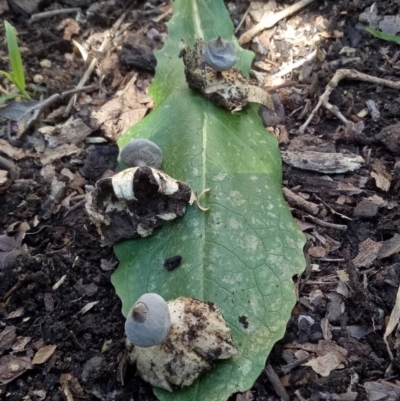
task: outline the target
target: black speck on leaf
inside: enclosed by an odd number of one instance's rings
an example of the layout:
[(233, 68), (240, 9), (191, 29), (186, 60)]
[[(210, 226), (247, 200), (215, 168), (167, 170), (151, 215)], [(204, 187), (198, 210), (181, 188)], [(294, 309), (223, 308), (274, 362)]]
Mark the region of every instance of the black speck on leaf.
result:
[(239, 321), (245, 329), (247, 329), (249, 325), (248, 321), (246, 316), (242, 315), (243, 316), (239, 316), (238, 319)]
[(182, 260), (182, 256), (178, 255), (176, 255), (172, 257), (166, 259), (164, 263), (164, 267), (169, 271), (173, 271), (175, 269), (180, 266)]

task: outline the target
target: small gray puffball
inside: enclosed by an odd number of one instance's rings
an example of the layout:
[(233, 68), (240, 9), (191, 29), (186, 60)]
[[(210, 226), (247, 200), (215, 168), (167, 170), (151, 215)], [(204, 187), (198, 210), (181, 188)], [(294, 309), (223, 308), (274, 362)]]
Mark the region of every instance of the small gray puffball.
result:
[(123, 148), (120, 153), (120, 157), (123, 162), (129, 167), (137, 167), (146, 166), (159, 169), (162, 163), (162, 152), (160, 148), (153, 142), (147, 139), (134, 139), (127, 143)]
[(170, 312), (167, 303), (160, 295), (153, 293), (148, 293), (141, 296), (134, 305), (128, 315), (125, 324), (125, 330), (127, 337), (132, 344), (139, 347), (151, 347), (155, 345), (160, 344), (166, 339), (169, 333), (171, 325), (171, 321)]
[(204, 61), (212, 68), (217, 71), (224, 71), (230, 69), (235, 64), (237, 59), (235, 51), (233, 47), (229, 42), (219, 37), (210, 41), (205, 45), (202, 55)]

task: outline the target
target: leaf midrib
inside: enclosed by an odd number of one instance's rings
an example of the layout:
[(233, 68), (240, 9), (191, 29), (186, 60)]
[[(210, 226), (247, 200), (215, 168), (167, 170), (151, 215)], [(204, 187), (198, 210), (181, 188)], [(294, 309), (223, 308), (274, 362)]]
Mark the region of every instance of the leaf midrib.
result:
[[(206, 184), (207, 170), (206, 166), (207, 160), (207, 145), (208, 123), (208, 115), (204, 110), (203, 117), (202, 142), (203, 149), (202, 156), (202, 186), (201, 190), (206, 189)], [(203, 259), (202, 257), (203, 265), (203, 270), (202, 268), (203, 276), (202, 280), (201, 297), (204, 301), (204, 289), (205, 277), (204, 270), (205, 272), (204, 265), (204, 261), (208, 259), (206, 259), (206, 217), (205, 213), (209, 212), (203, 212), (204, 215), (202, 220), (203, 224), (202, 243), (202, 251)]]

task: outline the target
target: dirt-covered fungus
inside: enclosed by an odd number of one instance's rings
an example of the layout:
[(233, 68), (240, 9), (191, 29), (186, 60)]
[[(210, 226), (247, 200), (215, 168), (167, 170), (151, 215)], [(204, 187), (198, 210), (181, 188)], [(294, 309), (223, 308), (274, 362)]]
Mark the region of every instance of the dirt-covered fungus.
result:
[(161, 226), (164, 222), (173, 220), (185, 214), (187, 204), (191, 205), (196, 200), (196, 196), (187, 184), (174, 179), (160, 170), (146, 166), (129, 168), (113, 176), (99, 180), (96, 184), (94, 191), (87, 194), (85, 207), (91, 220), (96, 226), (101, 236), (102, 245), (111, 245), (123, 239), (146, 237), (152, 235), (155, 229)]
[(170, 391), (191, 385), (202, 373), (210, 369), (215, 361), (221, 359), (227, 359), (237, 354), (237, 350), (233, 344), (230, 331), (217, 307), (212, 302), (203, 302), (191, 298), (181, 297), (167, 302), (170, 315), (171, 323), (169, 334), (163, 342), (151, 347), (133, 346), (131, 342), (127, 341), (130, 363), (136, 363), (137, 370), (143, 379), (154, 386)]
[(153, 142), (147, 139), (134, 139), (129, 142), (125, 145), (121, 151), (120, 156), (121, 160), (129, 167), (135, 167), (146, 166), (155, 168), (159, 169), (161, 166), (163, 157), (161, 149)]
[(209, 42), (205, 44), (202, 55), (203, 59), (206, 63), (210, 67), (217, 71), (225, 71), (231, 68), (235, 64), (237, 59), (235, 51), (233, 47), (229, 42), (218, 37), (218, 38), (210, 40)]
[(167, 303), (160, 295), (153, 293), (148, 293), (141, 296), (131, 309), (125, 323), (125, 330), (127, 337), (132, 344), (141, 347), (151, 347), (161, 343), (167, 338), (171, 325), (170, 313)]
[(219, 38), (205, 44), (202, 39), (198, 39), (193, 46), (186, 44), (179, 56), (183, 58), (185, 69), (185, 75), (188, 86), (192, 89), (200, 91), (206, 98), (211, 100), (218, 106), (235, 112), (241, 110), (249, 102), (253, 102), (265, 105), (269, 109), (273, 110), (274, 106), (271, 96), (268, 92), (258, 86), (256, 81), (246, 78), (239, 69), (233, 68), (234, 62), (236, 58), (232, 44)]

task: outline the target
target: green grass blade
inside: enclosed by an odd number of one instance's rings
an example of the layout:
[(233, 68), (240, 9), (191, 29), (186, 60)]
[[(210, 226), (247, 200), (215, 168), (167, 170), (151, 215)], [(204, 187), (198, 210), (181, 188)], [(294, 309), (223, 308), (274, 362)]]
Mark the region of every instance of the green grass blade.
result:
[(14, 99), (15, 98), (21, 95), (19, 94), (7, 94), (9, 95), (0, 96), (0, 104), (2, 104), (6, 102), (8, 100)]
[(400, 36), (389, 34), (376, 30), (370, 27), (367, 27), (366, 30), (368, 32), (372, 35), (380, 39), (393, 42), (397, 44), (400, 44)]
[(2, 70), (0, 70), (0, 74), (2, 74), (13, 84), (17, 87), (20, 92), (17, 96), (21, 96), (29, 101), (31, 98), (24, 88), (20, 87), (14, 76), (10, 73)]
[(18, 88), (21, 92), (25, 90), (25, 80), (22, 60), (18, 45), (17, 37), (14, 28), (8, 21), (4, 21), (8, 51), (10, 59), (11, 68), (13, 73), (15, 83)]
[(2, 74), (13, 84), (18, 87), (15, 80), (13, 75), (10, 73), (6, 71), (0, 70), (0, 74)]

